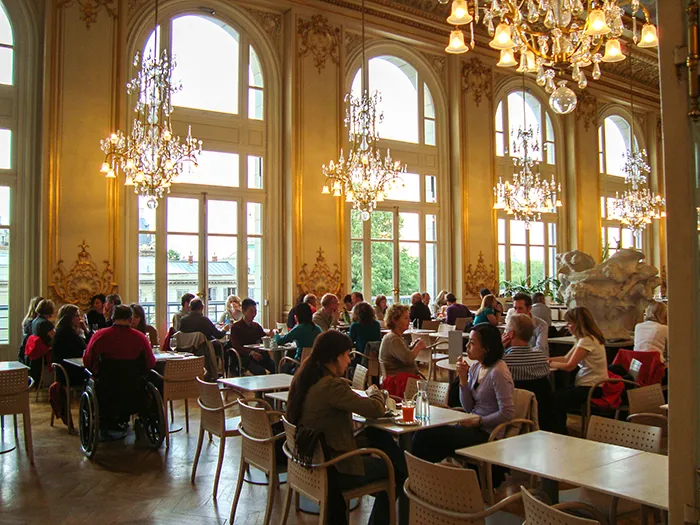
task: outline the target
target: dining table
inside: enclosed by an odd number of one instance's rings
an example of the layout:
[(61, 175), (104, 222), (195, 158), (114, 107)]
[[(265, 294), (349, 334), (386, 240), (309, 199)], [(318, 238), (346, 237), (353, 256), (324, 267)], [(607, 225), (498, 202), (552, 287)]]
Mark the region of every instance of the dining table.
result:
[(269, 392), (284, 390), (288, 390), (290, 388), (293, 376), (288, 374), (270, 374), (266, 375), (260, 375), (225, 378), (219, 378), (218, 382), (226, 388), (231, 388), (240, 392), (250, 392), (259, 397)]

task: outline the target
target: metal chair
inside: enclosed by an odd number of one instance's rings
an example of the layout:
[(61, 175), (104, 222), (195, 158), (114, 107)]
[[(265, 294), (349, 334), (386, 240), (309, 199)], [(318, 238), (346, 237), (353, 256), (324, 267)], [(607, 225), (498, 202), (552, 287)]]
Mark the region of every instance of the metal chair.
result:
[(472, 318), (467, 317), (463, 317), (461, 318), (457, 318), (455, 321), (455, 330), (460, 331), (464, 331), (467, 325), (472, 319)]
[[(285, 436), (284, 432), (274, 435), (271, 418), (277, 417), (277, 421), (283, 413), (272, 410), (269, 404), (262, 400), (258, 399), (249, 400), (239, 399), (240, 420), (239, 432), (242, 437), (241, 454), (238, 479), (230, 516), (230, 523), (234, 523), (236, 511), (239, 500), (246, 471), (252, 466), (264, 472), (268, 478), (268, 494), (266, 510), (264, 520), (265, 525), (269, 523), (274, 501), (274, 495), (279, 486), (279, 481), (275, 449), (277, 441)], [(251, 406), (255, 404), (260, 406)]]
[(171, 419), (173, 412), (173, 401), (178, 400), (184, 400), (186, 429), (187, 434), (189, 431), (189, 420), (188, 399), (197, 398), (200, 393), (199, 385), (196, 380), (204, 374), (204, 357), (189, 357), (181, 359), (174, 359), (166, 361), (163, 376), (155, 371), (151, 372), (160, 377), (163, 382), (163, 394), (162, 394), (166, 427), (166, 447), (170, 447), (170, 435), (169, 422), (167, 416), (167, 408), (170, 403)]
[[(432, 405), (449, 408), (449, 389), (450, 383), (444, 382), (429, 381), (427, 390), (429, 402)], [(412, 399), (418, 390), (417, 385), (418, 379), (414, 378), (407, 378), (406, 387), (404, 395), (404, 399)]]
[(405, 451), (408, 473), (408, 478), (404, 485), (404, 492), (410, 500), (410, 525), (438, 524), (449, 525), (483, 524), (486, 517), (490, 516), (522, 498), (518, 493), (509, 496), (496, 504), (485, 508), (485, 504), (482, 498), (476, 472), (471, 469), (449, 467), (445, 465), (431, 463), (420, 459)]
[(288, 362), (295, 364), (298, 367), (300, 367), (302, 363), (310, 356), (312, 351), (312, 347), (306, 347), (302, 349), (302, 354), (301, 361), (295, 359), (291, 357), (285, 356), (281, 358), (279, 365), (279, 369), (281, 370), (283, 363)]
[(241, 395), (234, 390), (230, 389), (232, 395), (236, 396), (232, 402), (224, 403), (222, 398), (221, 391), (217, 383), (209, 383), (197, 378), (199, 386), (199, 394), (198, 403), (201, 409), (201, 416), (199, 437), (191, 474), (191, 482), (194, 483), (198, 463), (202, 448), (205, 431), (209, 433), (209, 440), (212, 441), (212, 435), (219, 437), (219, 452), (212, 497), (216, 500), (219, 481), (225, 448), (226, 438), (240, 435), (238, 429), (240, 422), (240, 417), (227, 417), (225, 411), (230, 408), (239, 409), (238, 400)]
[[(348, 458), (366, 455), (377, 456), (385, 461), (388, 474), (387, 478), (359, 487), (342, 492), (348, 510), (350, 500), (369, 494), (386, 491), (390, 502), (394, 502), (396, 498), (394, 469), (390, 459), (383, 451), (373, 448), (362, 448), (342, 454), (330, 460), (326, 460), (320, 444), (318, 444), (314, 453), (311, 465), (302, 465), (296, 458), (296, 450), (295, 441), (296, 427), (283, 418), (286, 436), (284, 451), (288, 458), (287, 483), (287, 488), (281, 525), (286, 525), (293, 493), (304, 496), (319, 505), (320, 511), (318, 523), (326, 524), (328, 476), (327, 469)], [(390, 505), (390, 525), (396, 525), (396, 505)]]
[[(66, 409), (68, 421), (68, 433), (71, 434), (74, 430), (74, 426), (71, 409), (72, 399), (72, 393), (76, 391), (79, 395), (83, 390), (85, 384), (77, 385), (71, 385), (70, 378), (66, 368), (59, 363), (52, 363), (52, 367), (54, 374), (54, 382), (59, 382), (58, 373), (60, 371), (65, 379), (66, 399)], [(55, 415), (52, 409), (50, 420), (50, 426), (54, 426)]]
[[(608, 521), (603, 514), (593, 507), (584, 503), (578, 502), (561, 503), (553, 506), (551, 506), (533, 496), (526, 488), (521, 486), (521, 491), (526, 520), (523, 525), (607, 525)], [(575, 511), (585, 513), (593, 517), (592, 519), (576, 516), (564, 512), (564, 510)]]
[(28, 376), (29, 368), (18, 368), (20, 369), (7, 370), (0, 372), (0, 416), (9, 415), (13, 415), (14, 423), (15, 441), (18, 442), (18, 434), (17, 415), (22, 414), (24, 433), (25, 449), (32, 465), (34, 464), (33, 448), (31, 426), (29, 393), (35, 382)]

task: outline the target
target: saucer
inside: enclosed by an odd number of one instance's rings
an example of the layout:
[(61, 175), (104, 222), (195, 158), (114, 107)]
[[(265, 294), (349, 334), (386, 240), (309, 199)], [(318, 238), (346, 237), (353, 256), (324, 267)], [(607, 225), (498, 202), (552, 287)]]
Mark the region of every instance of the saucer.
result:
[(402, 416), (401, 416), (394, 418), (394, 422), (399, 425), (404, 426), (412, 426), (419, 425), (420, 421), (415, 419), (412, 421), (405, 421)]

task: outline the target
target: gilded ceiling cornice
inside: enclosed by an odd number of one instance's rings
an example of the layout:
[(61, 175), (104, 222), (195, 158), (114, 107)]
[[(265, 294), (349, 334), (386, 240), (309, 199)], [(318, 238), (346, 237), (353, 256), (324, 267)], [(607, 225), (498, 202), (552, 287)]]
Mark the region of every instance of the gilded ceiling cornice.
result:
[(112, 18), (117, 18), (117, 12), (114, 0), (59, 0), (57, 6), (59, 9), (64, 8), (69, 8), (76, 4), (81, 14), (80, 17), (85, 23), (87, 29), (89, 29), (93, 23), (96, 23), (98, 14), (102, 9)]

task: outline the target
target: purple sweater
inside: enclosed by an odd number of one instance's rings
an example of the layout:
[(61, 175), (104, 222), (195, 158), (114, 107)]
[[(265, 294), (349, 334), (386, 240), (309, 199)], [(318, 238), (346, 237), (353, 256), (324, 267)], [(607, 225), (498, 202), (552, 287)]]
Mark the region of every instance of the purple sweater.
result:
[(468, 384), (460, 386), (460, 402), (465, 411), (481, 416), (482, 420), (482, 428), (489, 433), (498, 425), (514, 418), (515, 410), (513, 395), (514, 391), (514, 384), (508, 367), (503, 360), (498, 360), (489, 370), (478, 387), (474, 389), (482, 365), (478, 362), (470, 367), (468, 375)]

